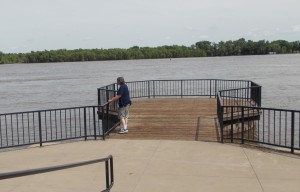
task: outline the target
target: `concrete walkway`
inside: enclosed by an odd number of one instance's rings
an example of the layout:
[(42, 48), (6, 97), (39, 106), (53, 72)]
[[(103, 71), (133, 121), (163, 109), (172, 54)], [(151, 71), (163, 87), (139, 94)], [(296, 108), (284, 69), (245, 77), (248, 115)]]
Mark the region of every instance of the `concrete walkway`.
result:
[[(240, 147), (241, 146), (208, 142), (190, 141), (146, 140), (136, 140), (110, 139), (105, 141), (84, 141), (46, 146), (41, 148), (37, 147), (0, 153), (0, 173), (4, 172), (58, 165), (106, 157), (111, 153), (114, 158), (115, 183), (111, 191), (116, 192), (212, 192), (218, 191), (229, 192), (263, 192), (288, 192), (300, 190), (300, 158), (296, 157), (264, 152), (259, 150)], [(0, 181), (0, 192), (85, 192), (100, 191), (105, 188), (104, 162), (95, 164), (66, 170), (23, 177)]]

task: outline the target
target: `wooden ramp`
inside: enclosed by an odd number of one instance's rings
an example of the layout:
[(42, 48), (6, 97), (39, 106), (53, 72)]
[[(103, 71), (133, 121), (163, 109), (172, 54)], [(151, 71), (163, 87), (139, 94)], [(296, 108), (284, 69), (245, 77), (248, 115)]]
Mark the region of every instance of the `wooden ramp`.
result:
[(118, 134), (118, 129), (117, 129), (107, 137), (109, 138), (128, 139), (153, 139), (176, 140), (186, 140), (209, 141), (219, 141), (219, 130), (217, 122), (216, 107), (217, 104), (216, 99), (206, 99), (200, 98), (194, 99), (168, 98), (166, 99), (146, 99), (134, 100), (130, 110), (130, 116), (128, 126), (129, 132), (126, 134)]

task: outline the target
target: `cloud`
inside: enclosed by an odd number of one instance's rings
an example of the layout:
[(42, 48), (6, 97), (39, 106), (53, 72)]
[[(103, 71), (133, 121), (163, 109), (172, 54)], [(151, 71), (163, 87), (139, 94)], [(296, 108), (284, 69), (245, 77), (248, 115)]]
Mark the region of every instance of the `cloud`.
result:
[(300, 32), (300, 25), (295, 25), (292, 27), (292, 31), (295, 32)]
[(95, 38), (88, 36), (86, 37), (85, 38), (84, 36), (83, 41), (91, 41)]
[(199, 38), (202, 39), (208, 39), (208, 36), (206, 35), (200, 35)]
[(246, 33), (246, 35), (252, 37), (257, 37), (260, 33), (261, 35), (261, 29), (257, 28), (254, 28), (252, 29)]
[(12, 46), (8, 48), (11, 50), (16, 50), (20, 48), (17, 46)]

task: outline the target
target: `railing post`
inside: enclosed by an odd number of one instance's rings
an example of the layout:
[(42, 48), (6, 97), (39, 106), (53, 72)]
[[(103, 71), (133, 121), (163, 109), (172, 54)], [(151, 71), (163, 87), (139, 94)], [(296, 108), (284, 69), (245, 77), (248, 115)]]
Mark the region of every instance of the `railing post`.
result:
[(247, 94), (246, 99), (247, 97), (246, 101), (249, 102), (250, 101), (251, 103), (251, 100), (250, 95), (252, 91), (252, 87), (249, 88), (249, 86), (246, 90), (246, 96)]
[(98, 105), (101, 105), (101, 98), (100, 93), (100, 89), (98, 87), (97, 91), (98, 97)]
[(113, 164), (113, 158), (111, 155), (110, 162), (110, 171), (111, 179), (111, 183), (114, 183), (114, 177)]
[(224, 141), (223, 139), (224, 135), (223, 137), (224, 132), (223, 128), (224, 129), (223, 121), (224, 121), (223, 117), (224, 113), (224, 107), (222, 106), (220, 106), (220, 111), (221, 109), (220, 113), (221, 119), (220, 123), (221, 131), (221, 143), (225, 142)]
[(155, 81), (151, 81), (153, 82), (153, 98), (155, 98)]
[(109, 105), (110, 104), (106, 105), (106, 113), (107, 117), (106, 122), (107, 120), (106, 125), (106, 130), (109, 130)]
[(242, 107), (242, 144), (244, 144), (244, 107)]
[(101, 113), (102, 117), (102, 128), (103, 136), (103, 140), (105, 140), (105, 131), (106, 133), (105, 127), (104, 114), (104, 106), (101, 107), (102, 115)]
[(109, 99), (109, 95), (108, 86), (106, 86), (106, 103)]
[(84, 135), (86, 141), (87, 139), (87, 124), (86, 111), (86, 107), (84, 107)]
[(211, 80), (212, 81), (210, 78), (210, 98), (212, 97), (211, 91), (213, 90), (211, 90), (212, 88), (211, 85), (212, 86), (211, 82), (212, 84)]
[(294, 153), (294, 135), (295, 129), (294, 131), (295, 127), (295, 113), (293, 110), (292, 114), (291, 119), (292, 117), (291, 122), (291, 153)]
[(183, 98), (183, 80), (181, 80), (181, 98)]
[(96, 140), (97, 139), (96, 128), (96, 118), (95, 107), (93, 107), (93, 117), (94, 131), (94, 139)]
[(150, 100), (151, 96), (151, 92), (150, 85), (150, 81), (148, 81), (148, 97)]
[(231, 108), (231, 128), (230, 133), (231, 139), (231, 143), (233, 143), (233, 109), (234, 109), (232, 105)]
[(109, 187), (109, 171), (108, 158), (105, 162), (105, 168), (106, 172), (105, 170), (106, 174), (106, 189), (110, 188)]
[(39, 135), (40, 139), (39, 137), (40, 143), (40, 147), (42, 147), (42, 132), (41, 119), (41, 111), (38, 112), (39, 127)]
[(213, 80), (215, 81), (215, 99), (217, 96), (217, 80)]
[(259, 99), (258, 97), (258, 104), (259, 102), (258, 107), (261, 107), (261, 86), (259, 86), (258, 91), (258, 95)]
[[(236, 98), (238, 106), (239, 105), (243, 105), (238, 102), (240, 102), (239, 95), (239, 90), (236, 90), (237, 94), (237, 98)], [(243, 99), (242, 97), (241, 100)]]

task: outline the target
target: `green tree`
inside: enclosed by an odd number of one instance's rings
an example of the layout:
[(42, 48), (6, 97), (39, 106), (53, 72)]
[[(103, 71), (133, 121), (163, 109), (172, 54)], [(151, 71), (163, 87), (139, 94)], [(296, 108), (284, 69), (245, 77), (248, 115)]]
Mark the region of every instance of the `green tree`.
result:
[(199, 42), (198, 42), (194, 45), (196, 45), (196, 48), (201, 49), (203, 50), (206, 56), (213, 56), (215, 55), (214, 48), (211, 42), (207, 41), (201, 41)]

